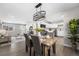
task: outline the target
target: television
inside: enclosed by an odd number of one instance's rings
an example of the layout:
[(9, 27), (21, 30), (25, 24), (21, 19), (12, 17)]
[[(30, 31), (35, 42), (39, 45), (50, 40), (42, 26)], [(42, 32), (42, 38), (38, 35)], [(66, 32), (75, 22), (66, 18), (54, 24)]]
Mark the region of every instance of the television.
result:
[(42, 24), (40, 24), (41, 29), (42, 28), (46, 28), (46, 25)]

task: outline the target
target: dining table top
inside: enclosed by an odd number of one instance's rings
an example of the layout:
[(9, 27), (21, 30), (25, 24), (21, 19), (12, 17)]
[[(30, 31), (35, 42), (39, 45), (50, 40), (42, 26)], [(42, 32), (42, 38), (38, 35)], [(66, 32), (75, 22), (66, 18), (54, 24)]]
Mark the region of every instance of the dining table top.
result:
[(43, 38), (45, 39), (40, 39), (42, 44), (43, 44), (47, 46), (51, 46), (55, 43), (56, 43), (57, 40), (53, 38)]

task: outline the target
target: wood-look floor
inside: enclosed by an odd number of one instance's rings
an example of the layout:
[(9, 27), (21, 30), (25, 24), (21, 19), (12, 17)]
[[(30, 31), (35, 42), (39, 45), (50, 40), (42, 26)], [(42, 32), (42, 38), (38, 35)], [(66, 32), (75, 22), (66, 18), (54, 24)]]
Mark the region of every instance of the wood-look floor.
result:
[[(11, 45), (1, 46), (0, 47), (0, 56), (28, 56), (28, 53), (25, 52), (25, 41), (21, 41), (16, 43), (11, 43)], [(79, 54), (79, 53), (72, 50), (71, 48), (65, 47), (63, 45), (64, 41), (63, 43), (63, 38), (57, 37), (53, 39), (57, 39), (56, 48), (56, 56), (78, 56)], [(54, 55), (51, 51), (51, 56), (55, 56)]]

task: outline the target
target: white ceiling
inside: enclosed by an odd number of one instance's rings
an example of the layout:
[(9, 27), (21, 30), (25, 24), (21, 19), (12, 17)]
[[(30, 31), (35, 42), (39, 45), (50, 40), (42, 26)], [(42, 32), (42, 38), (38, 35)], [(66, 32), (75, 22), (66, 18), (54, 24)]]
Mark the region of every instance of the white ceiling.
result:
[[(35, 8), (34, 8), (37, 3), (0, 3), (0, 18), (2, 18), (12, 21), (13, 20), (14, 21), (15, 19), (15, 22), (17, 18), (17, 21), (22, 22), (31, 22), (33, 19), (33, 15), (35, 12)], [(43, 3), (42, 8), (44, 10), (47, 12), (46, 14), (49, 19), (49, 16), (54, 15), (56, 13), (68, 10), (75, 7), (79, 6), (79, 4), (75, 3)]]

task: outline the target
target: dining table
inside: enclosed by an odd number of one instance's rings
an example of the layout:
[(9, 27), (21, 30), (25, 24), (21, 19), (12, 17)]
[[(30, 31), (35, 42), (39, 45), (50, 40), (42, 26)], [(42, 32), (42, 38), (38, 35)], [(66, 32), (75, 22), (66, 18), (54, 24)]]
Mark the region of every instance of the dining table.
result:
[(51, 37), (44, 37), (46, 38), (41, 38), (40, 41), (41, 44), (43, 49), (44, 54), (43, 54), (44, 56), (46, 51), (45, 48), (49, 49), (47, 54), (50, 55), (51, 48), (52, 46), (52, 50), (55, 55), (56, 53), (56, 41), (58, 40), (54, 39), (54, 36), (53, 38)]

